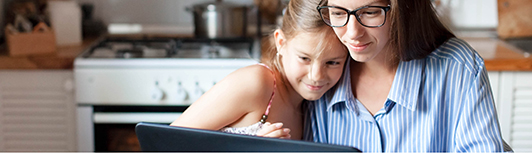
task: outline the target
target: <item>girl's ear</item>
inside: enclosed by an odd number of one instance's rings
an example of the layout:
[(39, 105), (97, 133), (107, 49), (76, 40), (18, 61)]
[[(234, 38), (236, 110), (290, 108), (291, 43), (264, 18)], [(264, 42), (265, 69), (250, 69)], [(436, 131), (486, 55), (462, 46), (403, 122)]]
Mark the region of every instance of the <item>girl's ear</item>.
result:
[(277, 52), (279, 52), (282, 46), (286, 43), (286, 39), (283, 32), (281, 31), (283, 30), (278, 29), (276, 30), (275, 30), (274, 34), (276, 49), (277, 47)]

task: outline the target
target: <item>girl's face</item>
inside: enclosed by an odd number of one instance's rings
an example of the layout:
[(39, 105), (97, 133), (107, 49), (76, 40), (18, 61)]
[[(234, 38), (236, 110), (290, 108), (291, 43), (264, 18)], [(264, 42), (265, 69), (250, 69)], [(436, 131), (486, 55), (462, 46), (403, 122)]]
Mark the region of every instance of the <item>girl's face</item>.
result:
[(311, 100), (317, 100), (328, 90), (336, 84), (342, 75), (343, 69), (347, 56), (347, 51), (333, 34), (321, 34), (300, 32), (293, 38), (287, 41), (280, 30), (276, 31), (276, 32), (276, 44), (279, 49), (280, 56), (284, 72), (288, 81), (295, 91), (301, 95), (304, 99)]
[[(354, 15), (350, 15), (346, 26), (333, 28), (337, 36), (348, 49), (352, 58), (356, 61), (361, 62), (367, 62), (373, 60), (376, 56), (383, 57), (385, 56), (381, 54), (388, 44), (390, 37), (389, 39), (390, 23), (391, 23), (388, 13), (386, 16), (386, 21), (384, 25), (380, 27), (374, 28), (364, 27), (359, 23)], [(327, 5), (341, 7), (351, 11), (366, 6), (385, 6), (389, 5), (385, 2), (380, 0), (329, 0)]]

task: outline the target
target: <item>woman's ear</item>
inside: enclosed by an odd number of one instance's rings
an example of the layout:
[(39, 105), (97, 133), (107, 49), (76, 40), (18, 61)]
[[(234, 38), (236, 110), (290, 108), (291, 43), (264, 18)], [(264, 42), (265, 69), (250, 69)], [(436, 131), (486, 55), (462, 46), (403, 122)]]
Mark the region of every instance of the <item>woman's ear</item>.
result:
[(283, 32), (281, 31), (283, 30), (278, 29), (274, 31), (275, 44), (278, 52), (279, 52), (282, 46), (286, 43), (286, 39)]

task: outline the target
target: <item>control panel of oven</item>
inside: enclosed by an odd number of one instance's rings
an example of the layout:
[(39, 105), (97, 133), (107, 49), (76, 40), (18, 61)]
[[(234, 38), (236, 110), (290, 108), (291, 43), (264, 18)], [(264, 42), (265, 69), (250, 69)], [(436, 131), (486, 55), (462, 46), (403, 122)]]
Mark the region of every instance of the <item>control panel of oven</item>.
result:
[(173, 69), (77, 69), (75, 73), (76, 81), (76, 101), (81, 104), (125, 105), (189, 105), (195, 101), (208, 90), (230, 73), (238, 68), (201, 69), (187, 68), (181, 68), (177, 69)]

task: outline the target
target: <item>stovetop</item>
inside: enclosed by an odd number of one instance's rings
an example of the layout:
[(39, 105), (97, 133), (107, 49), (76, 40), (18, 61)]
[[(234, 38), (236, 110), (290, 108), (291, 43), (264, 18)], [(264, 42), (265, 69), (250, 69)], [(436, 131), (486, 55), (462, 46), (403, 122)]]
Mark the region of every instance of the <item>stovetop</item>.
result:
[(205, 59), (251, 58), (253, 53), (254, 39), (250, 38), (214, 39), (181, 38), (137, 38), (115, 37), (109, 37), (100, 41), (81, 54), (80, 58), (89, 59), (118, 59), (167, 58)]

